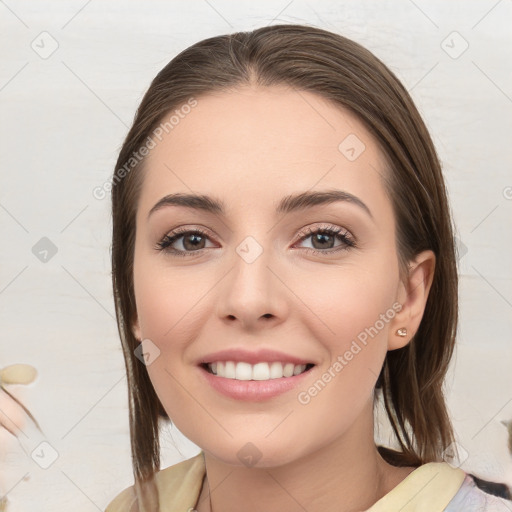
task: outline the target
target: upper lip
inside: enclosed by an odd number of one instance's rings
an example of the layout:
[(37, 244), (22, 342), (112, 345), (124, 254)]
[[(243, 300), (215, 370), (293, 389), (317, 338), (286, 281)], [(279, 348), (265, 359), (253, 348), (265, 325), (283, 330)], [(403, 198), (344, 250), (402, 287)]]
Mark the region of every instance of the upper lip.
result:
[(198, 365), (222, 361), (246, 362), (250, 364), (255, 364), (261, 362), (273, 362), (294, 363), (295, 365), (308, 364), (313, 364), (313, 362), (302, 358), (281, 352), (269, 349), (262, 349), (251, 351), (239, 348), (235, 348), (231, 349), (226, 349), (205, 355), (199, 360)]

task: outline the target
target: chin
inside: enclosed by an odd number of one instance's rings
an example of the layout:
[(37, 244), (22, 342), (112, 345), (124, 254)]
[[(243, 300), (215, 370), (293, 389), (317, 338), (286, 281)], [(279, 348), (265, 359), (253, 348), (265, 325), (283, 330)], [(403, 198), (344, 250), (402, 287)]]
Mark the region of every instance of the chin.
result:
[(205, 444), (203, 451), (224, 464), (240, 467), (255, 468), (270, 468), (283, 466), (292, 462), (304, 456), (304, 454), (293, 450), (297, 448), (297, 443), (292, 441), (291, 446), (284, 443), (282, 439), (277, 438), (272, 442), (264, 438), (253, 441), (242, 440), (238, 442), (231, 440), (221, 445), (216, 441), (211, 451)]

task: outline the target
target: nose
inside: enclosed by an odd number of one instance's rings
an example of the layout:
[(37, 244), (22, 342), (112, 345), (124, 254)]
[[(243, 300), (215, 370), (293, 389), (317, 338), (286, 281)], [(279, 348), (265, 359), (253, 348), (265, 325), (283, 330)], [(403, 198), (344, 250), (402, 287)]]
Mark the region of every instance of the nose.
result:
[(230, 324), (239, 323), (241, 329), (252, 331), (277, 325), (285, 320), (288, 310), (288, 305), (285, 291), (287, 288), (283, 284), (278, 271), (274, 268), (276, 264), (270, 249), (264, 249), (253, 237), (249, 237), (237, 247), (232, 259), (232, 265), (219, 289), (217, 308), (218, 317), (224, 322)]

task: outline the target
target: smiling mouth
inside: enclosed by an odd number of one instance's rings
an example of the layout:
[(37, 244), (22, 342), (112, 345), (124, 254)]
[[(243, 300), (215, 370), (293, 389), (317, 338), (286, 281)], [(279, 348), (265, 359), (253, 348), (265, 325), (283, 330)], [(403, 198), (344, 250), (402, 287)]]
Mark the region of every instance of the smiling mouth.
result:
[(219, 377), (236, 380), (240, 380), (251, 381), (249, 380), (263, 381), (284, 378), (288, 378), (299, 375), (308, 371), (315, 365), (309, 364), (296, 365), (292, 363), (272, 362), (261, 362), (253, 365), (246, 362), (222, 361), (208, 363), (203, 363), (199, 365), (209, 373)]

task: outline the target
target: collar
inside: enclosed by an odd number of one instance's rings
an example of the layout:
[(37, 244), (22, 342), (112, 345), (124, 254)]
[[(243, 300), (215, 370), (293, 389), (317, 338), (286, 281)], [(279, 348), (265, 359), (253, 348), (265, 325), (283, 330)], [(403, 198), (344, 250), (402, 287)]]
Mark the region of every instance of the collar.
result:
[[(413, 471), (393, 489), (374, 504), (367, 512), (387, 512), (391, 510), (400, 510), (400, 512), (442, 512), (460, 488), (465, 477), (465, 472), (458, 468), (454, 468), (445, 462), (431, 462), (418, 467)], [(160, 471), (155, 475), (159, 494), (161, 512), (169, 512), (178, 510), (187, 511), (195, 508), (205, 479), (206, 471), (204, 453), (202, 449), (196, 456)]]

